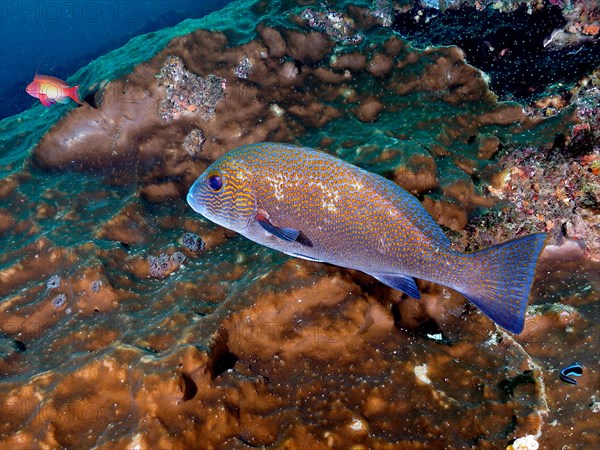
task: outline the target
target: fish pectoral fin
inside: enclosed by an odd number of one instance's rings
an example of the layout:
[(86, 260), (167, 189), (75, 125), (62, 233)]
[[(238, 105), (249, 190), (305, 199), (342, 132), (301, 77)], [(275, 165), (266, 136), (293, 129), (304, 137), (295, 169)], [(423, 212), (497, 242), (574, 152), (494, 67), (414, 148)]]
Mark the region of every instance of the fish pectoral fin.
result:
[(401, 275), (396, 274), (380, 273), (370, 273), (370, 275), (382, 283), (392, 288), (400, 291), (416, 299), (420, 299), (420, 292), (417, 286), (415, 281), (412, 277)]
[(46, 107), (48, 107), (53, 106), (51, 105), (55, 103), (45, 94), (40, 94), (39, 99), (42, 104)]
[(268, 218), (264, 215), (259, 213), (255, 217), (260, 226), (268, 232), (281, 239), (290, 242), (296, 241), (300, 235), (300, 231), (292, 228), (282, 227), (278, 227), (271, 223)]

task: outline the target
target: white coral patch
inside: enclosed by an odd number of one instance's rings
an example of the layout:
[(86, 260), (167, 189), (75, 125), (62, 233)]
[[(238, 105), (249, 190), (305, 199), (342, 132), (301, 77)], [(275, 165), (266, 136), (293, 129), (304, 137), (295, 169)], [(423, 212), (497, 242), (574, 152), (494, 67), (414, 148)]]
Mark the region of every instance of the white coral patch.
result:
[(414, 372), (418, 380), (425, 384), (431, 384), (431, 380), (427, 377), (428, 372), (428, 368), (427, 364), (422, 364), (424, 365), (416, 366), (414, 368)]
[(512, 446), (513, 450), (536, 450), (539, 448), (539, 444), (536, 439), (534, 435), (527, 435), (527, 436), (516, 439)]

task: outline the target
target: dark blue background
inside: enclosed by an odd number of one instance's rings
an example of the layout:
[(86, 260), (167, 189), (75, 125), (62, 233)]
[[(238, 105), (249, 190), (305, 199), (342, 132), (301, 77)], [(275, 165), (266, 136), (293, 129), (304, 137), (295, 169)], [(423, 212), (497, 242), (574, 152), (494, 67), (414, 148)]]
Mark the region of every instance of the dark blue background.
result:
[(33, 78), (38, 62), (40, 73), (65, 79), (97, 57), (123, 45), (132, 37), (175, 25), (188, 18), (199, 18), (228, 4), (232, 0), (153, 0), (149, 1), (129, 0), (106, 1), (78, 0), (39, 1), (33, 0), (17, 1), (3, 0), (0, 4), (0, 119), (27, 109), (38, 100), (26, 94), (25, 88)]

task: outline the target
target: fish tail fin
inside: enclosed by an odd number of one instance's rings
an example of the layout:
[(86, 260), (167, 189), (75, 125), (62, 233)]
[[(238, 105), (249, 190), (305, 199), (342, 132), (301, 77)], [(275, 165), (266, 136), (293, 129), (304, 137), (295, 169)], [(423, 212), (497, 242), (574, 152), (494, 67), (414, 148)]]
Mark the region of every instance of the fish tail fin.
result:
[(539, 256), (543, 249), (547, 234), (539, 233), (518, 238), (481, 250), (469, 255), (474, 266), (473, 272), (476, 278), (471, 277), (459, 290), (487, 316), (500, 326), (513, 333), (519, 334), (523, 329), (525, 314)]
[(68, 93), (69, 97), (71, 98), (78, 103), (78, 104), (83, 105), (83, 103), (80, 98), (79, 95), (78, 90), (79, 86), (72, 86), (74, 87), (69, 88)]

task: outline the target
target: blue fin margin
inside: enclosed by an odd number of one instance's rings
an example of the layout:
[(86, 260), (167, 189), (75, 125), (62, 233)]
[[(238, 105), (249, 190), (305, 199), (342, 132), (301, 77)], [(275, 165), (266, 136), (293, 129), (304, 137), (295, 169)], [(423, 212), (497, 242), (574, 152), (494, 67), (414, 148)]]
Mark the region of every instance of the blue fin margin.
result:
[(526, 236), (505, 242), (474, 253), (470, 255), (475, 259), (474, 263), (480, 268), (479, 279), (474, 279), (474, 284), (458, 290), (487, 316), (504, 329), (516, 334), (520, 333), (523, 329), (526, 310), (539, 256), (543, 250), (547, 234), (540, 233)]

